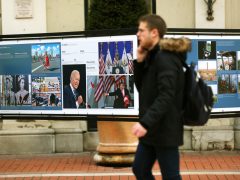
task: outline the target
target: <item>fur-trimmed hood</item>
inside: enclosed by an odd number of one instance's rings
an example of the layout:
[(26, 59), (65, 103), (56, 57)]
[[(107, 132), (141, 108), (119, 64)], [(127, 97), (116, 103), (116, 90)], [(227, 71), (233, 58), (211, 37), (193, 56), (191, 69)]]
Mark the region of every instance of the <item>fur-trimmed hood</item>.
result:
[(181, 61), (186, 61), (187, 57), (187, 52), (190, 51), (191, 51), (191, 40), (187, 38), (181, 37), (183, 38), (164, 38), (160, 40), (159, 44), (162, 51), (169, 51), (174, 53), (178, 56)]
[(160, 46), (161, 50), (165, 50), (174, 52), (178, 53), (182, 53), (186, 52), (191, 51), (191, 40), (187, 38), (183, 38), (185, 37), (181, 38), (165, 38), (161, 39), (159, 45), (160, 43)]

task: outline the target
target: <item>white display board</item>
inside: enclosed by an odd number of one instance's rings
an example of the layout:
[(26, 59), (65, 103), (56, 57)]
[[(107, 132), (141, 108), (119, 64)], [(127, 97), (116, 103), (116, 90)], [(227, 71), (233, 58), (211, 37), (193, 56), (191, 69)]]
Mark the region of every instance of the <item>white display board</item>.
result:
[[(0, 78), (1, 82), (0, 87), (1, 98), (0, 107), (1, 114), (63, 114), (86, 115), (90, 114), (95, 115), (138, 115), (138, 94), (134, 85), (133, 78), (133, 59), (136, 58), (137, 39), (135, 35), (128, 35), (126, 36), (113, 36), (81, 38), (81, 37), (71, 38), (28, 40), (10, 41), (0, 42)], [(69, 92), (69, 88), (73, 90), (71, 83), (71, 75), (72, 71), (79, 72), (80, 76), (79, 84), (75, 87), (77, 96), (73, 95), (75, 91)], [(125, 84), (125, 93), (123, 103), (119, 102), (121, 95), (117, 94), (121, 84)], [(70, 96), (71, 92), (75, 100), (74, 102)], [(83, 102), (77, 99), (81, 95)]]
[[(138, 115), (139, 102), (138, 93), (134, 84), (133, 73), (133, 59), (136, 59), (137, 41), (136, 35), (122, 35), (118, 36), (86, 37), (51, 38), (28, 40), (9, 40), (0, 42), (0, 115), (7, 115), (25, 114), (47, 115), (115, 115)], [(239, 111), (240, 103), (240, 36), (206, 35), (184, 35), (192, 40), (192, 51), (188, 53), (187, 59), (187, 63), (195, 63), (198, 71), (207, 84), (212, 87), (215, 97), (215, 103), (212, 113), (231, 112), (235, 112)], [(71, 90), (71, 72), (79, 72), (80, 76), (79, 83), (76, 88), (76, 92), (71, 91), (73, 97), (69, 97), (69, 87)], [(122, 103), (118, 102), (121, 95), (117, 94), (121, 83), (125, 85), (126, 91)], [(165, 36), (178, 38), (184, 36), (175, 34)], [(75, 97), (81, 97), (82, 103)]]

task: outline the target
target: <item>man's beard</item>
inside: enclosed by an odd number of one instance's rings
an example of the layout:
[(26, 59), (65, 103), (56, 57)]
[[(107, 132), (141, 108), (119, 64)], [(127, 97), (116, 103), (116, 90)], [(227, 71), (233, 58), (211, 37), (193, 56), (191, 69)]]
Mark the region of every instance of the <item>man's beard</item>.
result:
[(152, 46), (153, 44), (151, 40), (149, 39), (143, 43), (142, 44), (140, 40), (140, 44), (144, 49), (149, 50)]

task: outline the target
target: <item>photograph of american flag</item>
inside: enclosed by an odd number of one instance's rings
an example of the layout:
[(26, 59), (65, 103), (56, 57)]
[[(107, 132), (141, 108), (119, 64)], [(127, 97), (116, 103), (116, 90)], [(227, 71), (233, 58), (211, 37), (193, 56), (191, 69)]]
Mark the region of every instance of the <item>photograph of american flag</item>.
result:
[(99, 75), (124, 74), (133, 74), (133, 41), (114, 41), (110, 42), (100, 42), (98, 43), (99, 57), (98, 61), (99, 63)]

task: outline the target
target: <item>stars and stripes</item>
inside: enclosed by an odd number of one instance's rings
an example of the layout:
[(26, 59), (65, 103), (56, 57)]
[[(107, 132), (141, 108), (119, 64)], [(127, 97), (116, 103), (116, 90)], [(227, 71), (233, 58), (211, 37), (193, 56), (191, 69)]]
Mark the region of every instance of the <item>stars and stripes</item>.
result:
[[(100, 43), (99, 67), (99, 72), (98, 83), (94, 86), (91, 82), (91, 87), (95, 90), (94, 93), (94, 99), (98, 104), (103, 96), (103, 93), (109, 93), (114, 84), (114, 89), (118, 88), (120, 83), (122, 82), (126, 85), (126, 75), (119, 75), (113, 76), (115, 75), (109, 75), (112, 74), (112, 69), (108, 67), (113, 67), (113, 66), (117, 67), (120, 66), (124, 68), (124, 74), (133, 74), (133, 61), (132, 52), (133, 51), (129, 52), (129, 45), (125, 45), (129, 43), (130, 42), (123, 42), (123, 53), (121, 59), (119, 59), (119, 52), (118, 45), (119, 43), (119, 47), (122, 43), (116, 42), (112, 44), (115, 45), (115, 54), (112, 62), (111, 52), (110, 54), (110, 52), (111, 48), (109, 48), (110, 42), (108, 45), (107, 50), (106, 48), (104, 52), (103, 49), (103, 44), (108, 42), (104, 42), (105, 43)], [(106, 56), (106, 61), (104, 61), (104, 53)], [(132, 43), (131, 46), (132, 48)]]
[(117, 75), (115, 78), (115, 89), (117, 89), (118, 88), (120, 83), (122, 83), (126, 84), (126, 76), (122, 75)]
[(128, 58), (128, 62), (129, 74), (133, 74), (134, 70), (133, 63), (133, 41), (129, 42), (131, 43), (131, 48), (130, 53), (126, 54), (129, 56), (127, 56)]
[(108, 93), (109, 92), (111, 87), (114, 83), (115, 79), (114, 76), (107, 76), (106, 78), (105, 76), (104, 85), (104, 89), (105, 91), (104, 92)]
[(101, 52), (99, 62), (99, 75), (100, 75), (104, 74), (105, 70), (104, 57), (104, 56)]
[(103, 93), (103, 79), (104, 77), (103, 76), (99, 76), (99, 83), (97, 85), (96, 92), (95, 90), (94, 97), (95, 101), (98, 102), (100, 100)]
[(94, 94), (95, 103), (96, 102), (98, 102), (101, 98), (104, 92), (109, 93), (110, 90), (114, 83), (115, 87), (116, 90), (122, 81), (125, 85), (126, 83), (126, 76), (122, 75), (119, 75), (115, 77), (113, 76), (109, 76), (103, 77), (105, 76), (99, 76), (99, 81), (97, 85), (96, 90)]
[(133, 74), (133, 60), (129, 60), (128, 63), (129, 70), (129, 74)]
[(98, 102), (101, 98), (103, 93), (106, 92), (108, 93), (110, 90), (110, 89), (114, 83), (115, 81), (115, 80), (114, 76), (109, 76), (103, 77), (105, 76), (100, 76), (99, 79), (99, 83), (97, 85), (96, 92), (95, 90), (94, 97), (95, 101)]

